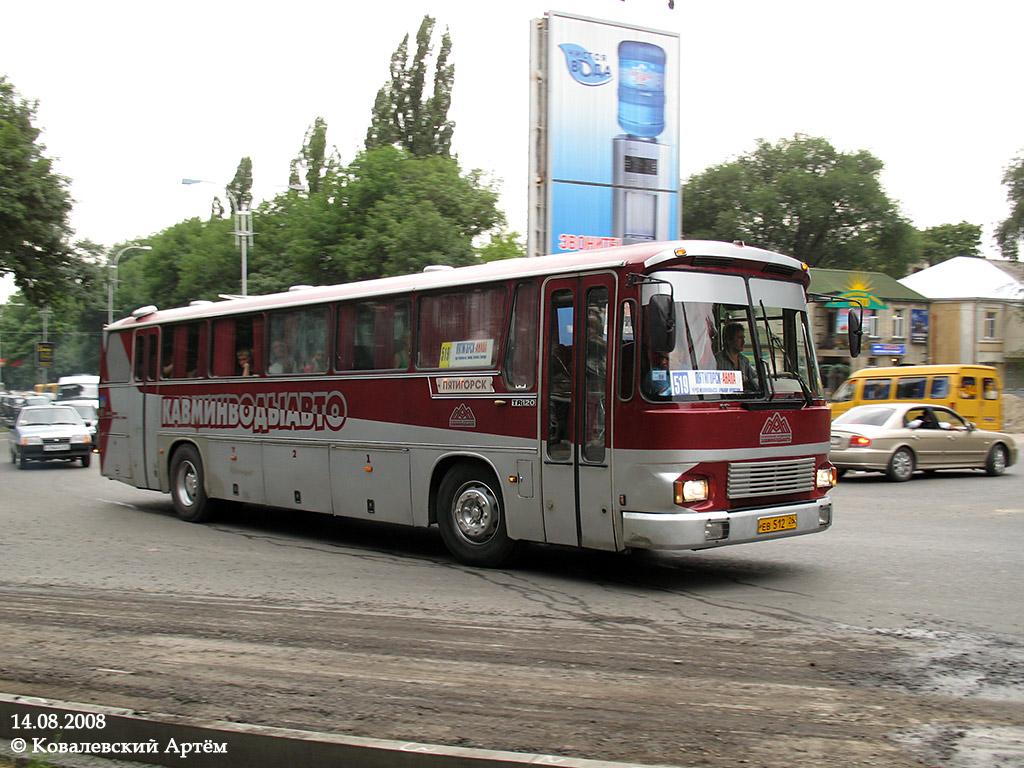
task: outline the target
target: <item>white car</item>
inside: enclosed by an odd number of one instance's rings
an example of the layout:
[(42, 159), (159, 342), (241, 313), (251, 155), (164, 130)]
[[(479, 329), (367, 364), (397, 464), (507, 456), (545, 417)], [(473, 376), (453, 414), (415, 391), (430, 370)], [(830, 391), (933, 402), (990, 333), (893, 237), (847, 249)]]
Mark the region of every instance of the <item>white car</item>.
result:
[(88, 427), (74, 407), (60, 405), (35, 405), (22, 408), (9, 434), (10, 456), (12, 463), (17, 463), (20, 469), (25, 469), (30, 461), (79, 460), (84, 468), (91, 464), (93, 443)]
[(835, 419), (831, 428), (830, 459), (841, 474), (848, 470), (865, 470), (883, 472), (892, 481), (905, 481), (910, 479), (915, 470), (925, 470), (976, 468), (996, 477), (1017, 461), (1017, 447), (1013, 437), (1003, 433), (981, 430), (949, 408), (919, 403), (885, 403), (856, 406)]

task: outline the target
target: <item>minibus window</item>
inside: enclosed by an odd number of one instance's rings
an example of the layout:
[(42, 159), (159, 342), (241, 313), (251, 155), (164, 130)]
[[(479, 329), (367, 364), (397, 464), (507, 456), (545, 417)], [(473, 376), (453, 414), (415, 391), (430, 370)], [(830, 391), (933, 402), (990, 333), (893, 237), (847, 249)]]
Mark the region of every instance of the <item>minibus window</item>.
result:
[(863, 392), (863, 400), (888, 400), (891, 384), (891, 379), (869, 379), (865, 381)]
[(948, 397), (950, 389), (949, 380), (949, 376), (937, 376), (932, 379), (930, 397), (933, 399), (942, 399)]
[(897, 380), (896, 398), (901, 399), (916, 400), (925, 398), (926, 386), (926, 378), (922, 377), (905, 377)]
[(960, 397), (964, 399), (976, 399), (977, 395), (977, 385), (975, 377), (971, 376), (964, 376), (961, 381), (960, 390)]
[(994, 379), (990, 378), (985, 378), (983, 381), (983, 397), (987, 400), (997, 400), (999, 397), (998, 390)]

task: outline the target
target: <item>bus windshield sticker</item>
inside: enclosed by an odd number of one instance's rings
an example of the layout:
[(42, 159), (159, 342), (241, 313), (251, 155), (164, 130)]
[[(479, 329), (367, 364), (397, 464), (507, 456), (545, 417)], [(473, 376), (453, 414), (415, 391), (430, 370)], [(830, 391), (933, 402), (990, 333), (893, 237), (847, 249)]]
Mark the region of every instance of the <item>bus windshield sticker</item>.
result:
[(671, 392), (672, 396), (685, 395), (697, 395), (738, 393), (743, 391), (741, 372), (732, 370), (672, 370), (671, 375)]
[(484, 340), (468, 340), (452, 342), (444, 342), (442, 346), (439, 367), (444, 368), (456, 368), (489, 367), (492, 359), (493, 339)]

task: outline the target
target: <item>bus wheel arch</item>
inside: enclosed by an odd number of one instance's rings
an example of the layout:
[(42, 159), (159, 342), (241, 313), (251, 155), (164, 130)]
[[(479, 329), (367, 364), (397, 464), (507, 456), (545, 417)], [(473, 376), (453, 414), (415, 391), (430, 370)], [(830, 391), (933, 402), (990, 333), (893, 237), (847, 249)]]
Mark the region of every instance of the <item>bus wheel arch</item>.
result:
[(175, 511), (182, 520), (198, 523), (208, 521), (214, 512), (214, 501), (207, 496), (205, 484), (205, 471), (201, 455), (197, 447), (192, 442), (181, 442), (172, 448), (168, 474), (170, 486), (170, 492)]
[(486, 567), (498, 567), (509, 563), (519, 551), (522, 543), (510, 538), (507, 533), (504, 498), (498, 476), (492, 467), (485, 461), (464, 457), (455, 457), (437, 466), (431, 490), (432, 518), (437, 522), (445, 545), (456, 559), (465, 564)]

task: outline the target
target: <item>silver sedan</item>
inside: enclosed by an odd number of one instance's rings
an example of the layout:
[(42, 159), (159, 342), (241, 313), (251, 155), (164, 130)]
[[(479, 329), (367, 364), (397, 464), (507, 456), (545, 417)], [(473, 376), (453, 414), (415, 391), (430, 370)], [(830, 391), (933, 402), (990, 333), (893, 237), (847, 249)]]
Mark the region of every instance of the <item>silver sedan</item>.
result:
[(917, 403), (888, 403), (855, 407), (833, 420), (831, 430), (830, 459), (842, 475), (847, 470), (863, 470), (884, 472), (891, 481), (905, 481), (910, 479), (915, 470), (931, 471), (941, 469), (978, 468), (993, 476), (1000, 475), (1017, 460), (1017, 447), (1013, 437), (1003, 433), (981, 430), (948, 408)]

